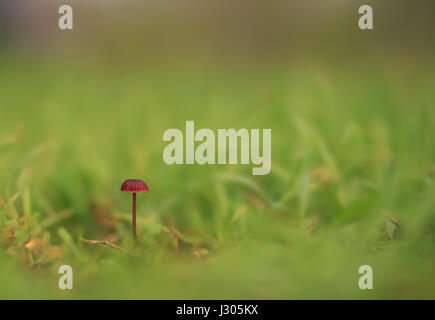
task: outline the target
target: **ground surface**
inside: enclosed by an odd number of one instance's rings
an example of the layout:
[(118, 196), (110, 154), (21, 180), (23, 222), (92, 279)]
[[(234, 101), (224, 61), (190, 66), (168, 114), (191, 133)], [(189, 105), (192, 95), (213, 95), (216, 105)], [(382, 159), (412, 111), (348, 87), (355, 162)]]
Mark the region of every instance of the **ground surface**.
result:
[[(433, 142), (435, 83), (433, 67), (389, 62), (354, 65), (244, 66), (228, 65), (224, 68), (194, 64), (194, 68), (170, 65), (116, 70), (68, 60), (37, 62), (8, 56), (1, 59), (0, 88), (0, 215), (1, 245), (0, 298), (415, 298), (435, 298), (435, 242), (435, 146)], [(162, 159), (164, 131), (169, 128), (183, 129), (186, 120), (194, 120), (197, 128), (272, 128), (272, 172), (266, 176), (251, 176), (251, 166), (166, 166)], [(151, 193), (138, 196), (138, 248), (133, 251), (130, 230), (130, 195), (118, 191), (125, 178), (142, 178), (148, 183)], [(74, 269), (74, 290), (65, 293), (57, 288), (57, 267), (69, 263)], [(374, 291), (363, 291), (358, 288), (358, 267), (364, 264), (372, 265), (374, 272)], [(81, 239), (105, 240), (122, 247), (123, 251), (101, 244), (91, 244)]]

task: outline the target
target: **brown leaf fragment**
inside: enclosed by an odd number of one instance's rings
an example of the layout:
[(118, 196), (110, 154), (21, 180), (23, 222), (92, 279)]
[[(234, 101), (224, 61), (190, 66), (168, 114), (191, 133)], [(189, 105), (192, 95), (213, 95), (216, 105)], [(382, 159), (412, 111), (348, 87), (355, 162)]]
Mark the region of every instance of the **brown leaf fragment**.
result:
[(204, 257), (208, 256), (208, 250), (203, 248), (199, 248), (197, 249), (192, 252), (194, 256), (198, 259), (200, 259)]
[(63, 249), (59, 246), (57, 246), (47, 245), (44, 250), (43, 255), (45, 259), (45, 262), (52, 261), (60, 259), (63, 255)]
[(16, 227), (14, 226), (8, 226), (10, 227), (6, 227), (1, 230), (1, 239), (2, 243), (8, 244), (14, 241), (15, 237), (15, 231)]
[(97, 222), (101, 227), (109, 229), (114, 229), (116, 228), (117, 220), (113, 217), (110, 214), (106, 209), (99, 207), (95, 207), (93, 211), (93, 213)]
[(6, 253), (10, 255), (14, 255), (15, 253), (15, 248), (13, 247), (9, 247), (6, 251)]
[(31, 250), (35, 250), (37, 248), (41, 246), (42, 242), (42, 241), (36, 238), (31, 238), (24, 246), (24, 247)]
[(34, 258), (39, 260), (38, 264), (39, 263), (43, 264), (44, 263), (48, 263), (60, 259), (63, 255), (63, 249), (59, 246), (54, 246), (47, 243), (40, 239), (36, 238), (31, 238), (24, 246), (25, 248), (30, 250)]

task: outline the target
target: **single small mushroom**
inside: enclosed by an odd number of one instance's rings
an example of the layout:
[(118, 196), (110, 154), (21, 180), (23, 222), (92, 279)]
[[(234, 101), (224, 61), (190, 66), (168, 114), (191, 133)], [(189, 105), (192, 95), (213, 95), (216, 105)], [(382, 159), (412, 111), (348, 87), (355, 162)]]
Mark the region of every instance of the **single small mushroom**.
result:
[(123, 182), (123, 183), (121, 187), (121, 191), (124, 192), (128, 192), (132, 193), (133, 198), (132, 207), (132, 229), (134, 244), (136, 244), (136, 193), (142, 193), (149, 192), (149, 189), (147, 185), (144, 181), (137, 179), (128, 179)]

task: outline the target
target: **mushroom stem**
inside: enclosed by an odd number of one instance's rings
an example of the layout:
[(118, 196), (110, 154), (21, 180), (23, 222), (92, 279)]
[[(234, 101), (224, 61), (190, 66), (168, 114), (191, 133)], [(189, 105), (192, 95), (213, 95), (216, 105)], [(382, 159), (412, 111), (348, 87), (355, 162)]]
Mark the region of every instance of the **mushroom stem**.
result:
[(133, 196), (132, 201), (132, 227), (133, 239), (135, 245), (136, 243), (136, 193), (133, 193), (132, 196)]

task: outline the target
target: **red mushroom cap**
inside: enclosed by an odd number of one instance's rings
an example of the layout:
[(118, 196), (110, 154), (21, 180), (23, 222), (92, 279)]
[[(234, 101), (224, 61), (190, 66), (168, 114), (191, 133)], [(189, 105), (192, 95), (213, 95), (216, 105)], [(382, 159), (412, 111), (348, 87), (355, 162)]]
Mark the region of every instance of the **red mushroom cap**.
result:
[(145, 192), (149, 192), (149, 191), (148, 187), (144, 181), (137, 179), (128, 179), (124, 181), (121, 187), (121, 191), (124, 192), (138, 193)]

